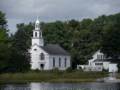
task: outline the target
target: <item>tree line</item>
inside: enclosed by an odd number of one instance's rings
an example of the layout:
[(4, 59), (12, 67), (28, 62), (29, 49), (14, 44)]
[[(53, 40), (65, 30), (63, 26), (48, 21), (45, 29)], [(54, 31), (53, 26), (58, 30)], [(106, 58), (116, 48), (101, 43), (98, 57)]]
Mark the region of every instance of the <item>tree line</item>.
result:
[[(116, 14), (107, 16), (105, 15), (100, 16), (94, 19), (87, 18), (80, 21), (72, 19), (73, 20), (61, 21), (50, 22), (44, 23), (46, 22), (41, 22), (41, 29), (43, 32), (43, 36), (45, 40), (45, 44), (49, 43), (56, 44), (56, 43), (60, 45), (69, 52), (71, 56), (72, 68), (75, 69), (77, 64), (85, 64), (92, 56), (96, 51), (100, 49), (104, 54), (109, 57), (109, 56), (113, 58), (113, 62), (115, 60), (119, 60), (120, 50), (120, 12)], [(14, 34), (8, 35), (9, 30), (7, 28), (7, 21), (4, 13), (0, 11), (0, 72), (22, 72), (30, 70), (30, 55), (28, 51), (30, 49), (31, 43), (32, 32), (34, 29), (34, 22), (31, 22), (28, 24), (21, 23), (16, 25), (17, 29), (17, 30)]]

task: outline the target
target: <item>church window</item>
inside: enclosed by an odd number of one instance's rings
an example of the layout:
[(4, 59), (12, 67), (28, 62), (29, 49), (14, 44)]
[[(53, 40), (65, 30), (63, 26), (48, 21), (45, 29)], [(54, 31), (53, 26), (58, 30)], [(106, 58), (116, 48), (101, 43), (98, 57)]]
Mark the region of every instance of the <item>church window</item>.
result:
[(59, 67), (61, 67), (61, 58), (59, 58)]
[(37, 51), (36, 47), (34, 50), (35, 51)]
[(40, 36), (42, 39), (42, 32), (40, 32)]
[(64, 62), (65, 68), (67, 65), (67, 57), (66, 59), (65, 57)]
[(42, 52), (40, 55), (40, 60), (44, 60), (45, 58), (45, 56)]
[(37, 32), (35, 32), (35, 37), (37, 37)]
[(53, 56), (53, 67), (55, 67), (55, 58)]

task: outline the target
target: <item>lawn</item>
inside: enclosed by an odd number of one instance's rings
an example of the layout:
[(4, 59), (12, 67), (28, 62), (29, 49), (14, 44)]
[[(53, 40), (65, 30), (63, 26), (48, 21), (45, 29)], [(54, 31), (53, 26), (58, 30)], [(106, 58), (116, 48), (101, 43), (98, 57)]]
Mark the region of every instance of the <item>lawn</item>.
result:
[(90, 82), (94, 81), (99, 78), (102, 78), (107, 76), (109, 75), (105, 72), (90, 72), (74, 71), (70, 72), (62, 71), (28, 71), (30, 72), (20, 73), (6, 73), (0, 74), (0, 82), (8, 83), (11, 82), (21, 83), (23, 82), (27, 83), (25, 82)]

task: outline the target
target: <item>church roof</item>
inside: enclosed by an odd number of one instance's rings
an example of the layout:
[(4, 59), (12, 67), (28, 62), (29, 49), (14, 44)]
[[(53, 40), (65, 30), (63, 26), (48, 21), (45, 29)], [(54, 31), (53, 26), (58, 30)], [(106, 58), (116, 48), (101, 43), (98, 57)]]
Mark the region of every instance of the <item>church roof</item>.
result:
[(56, 44), (47, 44), (46, 46), (40, 47), (48, 53), (52, 55), (67, 55), (68, 57), (69, 53), (68, 52), (58, 45)]

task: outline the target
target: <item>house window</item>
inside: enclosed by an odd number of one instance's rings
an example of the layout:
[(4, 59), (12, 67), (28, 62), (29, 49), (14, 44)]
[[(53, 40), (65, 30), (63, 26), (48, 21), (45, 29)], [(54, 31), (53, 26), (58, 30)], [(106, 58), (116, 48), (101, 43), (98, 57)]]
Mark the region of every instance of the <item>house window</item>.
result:
[(45, 58), (45, 56), (42, 52), (40, 55), (40, 60), (44, 60)]
[(55, 67), (55, 58), (53, 56), (53, 67)]
[(66, 68), (67, 64), (67, 58), (65, 58), (64, 61), (64, 65)]
[(103, 63), (95, 63), (95, 65), (103, 65)]
[(101, 55), (101, 58), (102, 60), (106, 58), (105, 57), (104, 55)]
[(104, 59), (104, 55), (97, 55), (97, 59), (103, 60)]
[(101, 55), (101, 61), (103, 59), (103, 55)]
[(61, 67), (61, 58), (59, 58), (59, 67)]
[(102, 57), (99, 55), (97, 55), (97, 59), (100, 59)]
[(106, 58), (105, 55), (102, 55), (102, 59), (105, 59)]

